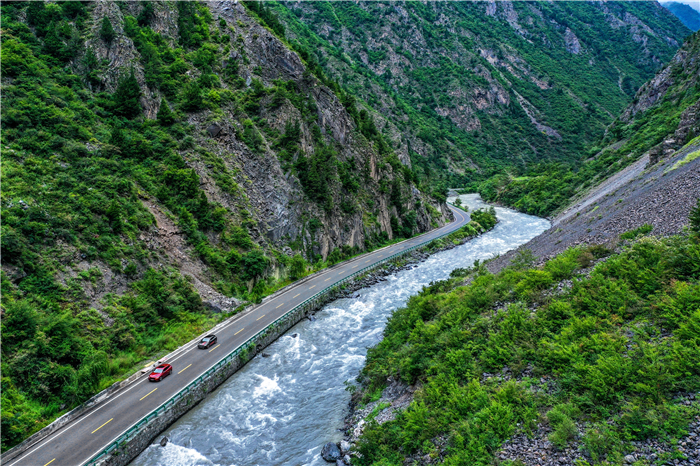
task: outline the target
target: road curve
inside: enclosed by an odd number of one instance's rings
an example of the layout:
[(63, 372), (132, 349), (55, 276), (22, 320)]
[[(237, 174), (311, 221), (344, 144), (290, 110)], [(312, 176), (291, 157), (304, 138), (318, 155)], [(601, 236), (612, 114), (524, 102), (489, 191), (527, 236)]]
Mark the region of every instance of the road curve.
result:
[(163, 403), (221, 359), (292, 308), (329, 286), (360, 270), (399, 252), (456, 230), (468, 223), (469, 217), (462, 211), (449, 205), (455, 217), (455, 221), (441, 228), (390, 246), (360, 256), (332, 267), (297, 285), (291, 285), (289, 289), (247, 312), (217, 331), (218, 344), (207, 350), (198, 350), (195, 344), (167, 362), (173, 365), (173, 374), (160, 383), (149, 383), (146, 375), (115, 393), (86, 413), (35, 444), (22, 454), (8, 462), (3, 461), (4, 466), (78, 466), (87, 462), (148, 413)]

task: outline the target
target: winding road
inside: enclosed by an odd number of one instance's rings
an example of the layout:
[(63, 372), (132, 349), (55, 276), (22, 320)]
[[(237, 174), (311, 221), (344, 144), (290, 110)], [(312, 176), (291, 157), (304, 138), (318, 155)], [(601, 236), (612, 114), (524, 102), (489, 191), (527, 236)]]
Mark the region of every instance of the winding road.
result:
[(184, 387), (250, 338), (288, 311), (325, 288), (347, 277), (357, 271), (381, 261), (388, 257), (456, 230), (468, 223), (470, 217), (459, 209), (449, 206), (455, 217), (455, 221), (441, 228), (393, 245), (371, 252), (336, 265), (296, 284), (263, 303), (238, 316), (216, 330), (218, 344), (206, 350), (198, 350), (195, 343), (166, 362), (173, 365), (173, 374), (160, 383), (149, 383), (146, 374), (109, 397), (76, 419), (36, 443), (20, 455), (10, 460), (3, 459), (2, 464), (6, 466), (78, 466), (86, 463), (147, 414), (166, 401)]

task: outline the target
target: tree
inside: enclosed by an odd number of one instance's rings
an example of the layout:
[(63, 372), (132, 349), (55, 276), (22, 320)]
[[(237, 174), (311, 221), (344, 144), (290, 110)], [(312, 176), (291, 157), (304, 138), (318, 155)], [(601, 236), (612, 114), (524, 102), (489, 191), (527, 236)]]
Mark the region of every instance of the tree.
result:
[(111, 22), (109, 18), (105, 16), (103, 18), (100, 30), (100, 35), (104, 41), (111, 45), (112, 42), (116, 35)]
[(165, 99), (161, 99), (159, 109), (157, 115), (157, 120), (161, 125), (166, 126), (173, 124), (176, 120), (174, 115)]
[(293, 281), (303, 277), (306, 271), (306, 262), (300, 254), (296, 254), (292, 259), (290, 269), (290, 277)]
[(133, 118), (141, 114), (142, 109), (139, 100), (141, 92), (138, 82), (135, 77), (133, 68), (129, 76), (120, 80), (117, 88), (112, 96), (114, 105), (113, 114), (129, 118)]
[(201, 108), (203, 104), (203, 101), (201, 93), (201, 89), (199, 85), (195, 80), (186, 86), (183, 91), (182, 106), (183, 110), (195, 111)]
[(696, 207), (692, 209), (689, 216), (690, 224), (690, 230), (699, 235), (700, 235), (700, 199), (699, 197)]

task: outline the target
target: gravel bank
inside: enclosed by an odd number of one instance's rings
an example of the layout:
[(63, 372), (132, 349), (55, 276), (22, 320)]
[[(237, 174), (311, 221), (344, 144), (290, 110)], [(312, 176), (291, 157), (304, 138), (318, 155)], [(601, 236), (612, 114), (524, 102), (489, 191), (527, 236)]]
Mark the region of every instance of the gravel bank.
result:
[[(571, 246), (582, 244), (597, 244), (614, 243), (620, 234), (647, 224), (651, 224), (655, 235), (665, 236), (679, 233), (688, 223), (688, 215), (700, 196), (700, 156), (682, 165), (688, 155), (700, 150), (700, 143), (695, 143), (639, 173), (638, 167), (618, 173), (595, 188), (578, 203), (553, 220), (551, 228), (521, 247), (490, 262), (488, 266), (491, 271), (495, 272), (506, 266), (517, 251), (528, 249), (542, 261), (551, 258)], [(635, 177), (630, 177), (630, 173), (636, 173)]]

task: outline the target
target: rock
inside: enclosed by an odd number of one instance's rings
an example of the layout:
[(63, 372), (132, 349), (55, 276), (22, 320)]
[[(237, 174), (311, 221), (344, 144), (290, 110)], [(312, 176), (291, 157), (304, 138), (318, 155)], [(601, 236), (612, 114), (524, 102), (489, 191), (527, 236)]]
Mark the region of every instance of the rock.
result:
[(262, 355), (262, 357), (266, 358), (271, 356), (267, 353), (263, 352)]
[(315, 315), (310, 315), (306, 317), (308, 318), (308, 320), (313, 322), (314, 321), (317, 319), (313, 316)]
[(332, 442), (328, 442), (322, 447), (321, 455), (324, 460), (328, 462), (336, 462), (341, 459), (342, 455), (340, 450), (336, 444)]
[(636, 458), (632, 455), (627, 455), (624, 457), (624, 461), (629, 464), (631, 464), (635, 462), (636, 460)]
[(168, 438), (167, 437), (163, 437), (160, 442), (160, 446), (163, 447), (165, 447), (166, 446), (168, 442)]
[(337, 461), (336, 459), (336, 466), (346, 466), (346, 464), (342, 459), (338, 459)]
[(215, 137), (220, 133), (222, 128), (217, 124), (216, 123), (212, 123), (207, 129), (207, 130), (211, 137)]
[(351, 445), (350, 443), (345, 440), (342, 440), (339, 444), (340, 449), (341, 451), (344, 455), (346, 454), (350, 451)]
[(299, 334), (295, 333), (291, 335), (292, 338), (296, 338), (299, 336), (297, 335)]

